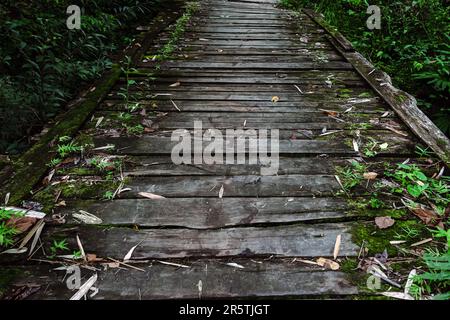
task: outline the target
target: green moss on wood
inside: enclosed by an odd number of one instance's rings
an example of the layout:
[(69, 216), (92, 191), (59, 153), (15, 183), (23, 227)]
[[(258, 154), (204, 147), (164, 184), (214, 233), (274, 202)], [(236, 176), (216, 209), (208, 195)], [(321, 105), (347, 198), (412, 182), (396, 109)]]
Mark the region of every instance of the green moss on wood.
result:
[(4, 198), (7, 192), (11, 193), (10, 204), (17, 204), (23, 199), (30, 195), (30, 192), (43, 176), (47, 170), (47, 165), (53, 157), (50, 146), (52, 141), (62, 136), (73, 136), (80, 128), (109, 90), (111, 89), (118, 79), (120, 74), (120, 69), (115, 65), (108, 75), (104, 77), (104, 81), (97, 85), (96, 90), (88, 94), (80, 104), (70, 110), (59, 118), (55, 126), (46, 134), (16, 162), (13, 176), (9, 177), (9, 181), (2, 188), (0, 192), (0, 198)]
[(405, 228), (413, 228), (419, 230), (421, 235), (426, 236), (427, 231), (424, 225), (415, 220), (402, 221), (396, 220), (394, 225), (386, 229), (379, 229), (373, 222), (367, 223), (359, 223), (354, 225), (351, 232), (352, 234), (352, 241), (360, 246), (364, 241), (364, 245), (368, 250), (368, 255), (374, 255), (378, 253), (381, 253), (386, 249), (390, 256), (396, 256), (398, 253), (398, 248), (390, 244), (390, 241), (394, 240), (398, 240), (398, 236), (404, 234)]

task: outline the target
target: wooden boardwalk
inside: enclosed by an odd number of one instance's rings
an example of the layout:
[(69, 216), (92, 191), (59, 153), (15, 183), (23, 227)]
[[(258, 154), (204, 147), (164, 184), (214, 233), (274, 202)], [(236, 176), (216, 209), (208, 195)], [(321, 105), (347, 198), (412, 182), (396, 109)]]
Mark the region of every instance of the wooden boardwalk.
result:
[[(66, 202), (55, 209), (55, 213), (65, 216), (66, 224), (45, 226), (42, 239), (47, 249), (54, 239), (67, 239), (70, 248), (77, 249), (76, 234), (82, 242), (85, 252), (104, 259), (123, 260), (132, 247), (137, 246), (132, 254), (131, 268), (112, 264), (106, 269), (95, 263), (81, 270), (84, 282), (94, 273), (98, 274), (96, 299), (119, 299), (287, 297), (291, 298), (328, 297), (350, 297), (359, 293), (345, 272), (303, 263), (302, 259), (314, 261), (321, 257), (333, 259), (336, 237), (341, 237), (338, 261), (358, 256), (361, 244), (352, 240), (352, 229), (363, 220), (371, 221), (373, 217), (355, 216), (346, 195), (337, 195), (342, 189), (335, 176), (337, 166), (345, 167), (353, 159), (361, 157), (353, 141), (362, 149), (372, 141), (389, 146), (378, 151), (377, 157), (365, 160), (370, 164), (398, 162), (414, 155), (417, 139), (330, 40), (329, 34), (304, 13), (295, 16), (290, 12), (274, 7), (276, 0), (207, 0), (200, 3), (201, 7), (178, 44), (177, 59), (162, 63), (159, 71), (154, 72), (155, 62), (151, 58), (168, 40), (170, 30), (163, 34), (140, 63), (131, 79), (137, 82), (131, 89), (134, 97), (146, 111), (136, 113), (145, 128), (145, 133), (133, 135), (120, 123), (127, 111), (119, 94), (127, 79), (122, 77), (80, 133), (80, 137), (94, 143), (96, 155), (125, 156), (122, 171), (124, 192), (115, 194), (114, 201), (101, 200), (105, 190), (99, 187), (84, 190), (86, 184), (101, 185), (108, 182), (76, 167), (57, 173), (52, 179), (65, 187), (57, 200)], [(203, 129), (280, 129), (280, 168), (276, 175), (260, 176), (261, 165), (174, 165), (170, 156), (173, 146), (170, 136), (175, 129), (193, 130), (194, 120), (202, 121)], [(17, 268), (23, 272), (17, 283), (36, 283), (43, 287), (31, 299), (67, 299), (73, 294), (62, 281), (65, 272), (52, 270), (56, 265), (30, 263)], [(82, 209), (100, 218), (101, 225), (84, 225), (72, 217)], [(153, 200), (142, 197), (142, 191), (166, 197), (167, 199)], [(114, 152), (101, 148), (114, 144)]]

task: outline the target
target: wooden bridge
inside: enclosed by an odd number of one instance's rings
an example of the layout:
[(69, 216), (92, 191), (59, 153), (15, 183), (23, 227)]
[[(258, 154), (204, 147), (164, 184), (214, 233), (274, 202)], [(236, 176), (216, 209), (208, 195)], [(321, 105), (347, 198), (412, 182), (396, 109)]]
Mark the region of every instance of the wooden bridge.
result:
[[(335, 168), (348, 166), (352, 160), (366, 164), (372, 171), (413, 157), (416, 144), (425, 142), (444, 159), (449, 142), (417, 108), (412, 97), (392, 87), (390, 79), (360, 56), (343, 37), (328, 28), (319, 16), (309, 11), (295, 14), (275, 6), (276, 0), (205, 0), (200, 5), (177, 45), (176, 58), (161, 63), (154, 57), (170, 38), (173, 26), (166, 29), (149, 45), (143, 42), (137, 50), (145, 49), (130, 74), (128, 98), (139, 103), (133, 111), (123, 100), (127, 79), (123, 73), (107, 83), (111, 89), (106, 95), (97, 96), (99, 103), (72, 114), (85, 115), (84, 127), (71, 126), (77, 145), (85, 145), (85, 153), (68, 158), (49, 176), (38, 170), (55, 154), (41, 152), (39, 148), (54, 148), (59, 142), (37, 147), (41, 159), (29, 160), (40, 178), (48, 176), (44, 184), (34, 182), (34, 194), (25, 197), (46, 205), (45, 226), (32, 254), (3, 255), (3, 267), (15, 274), (14, 285), (37, 288), (30, 299), (68, 299), (75, 293), (66, 286), (66, 266), (76, 265), (81, 268), (82, 284), (96, 274), (97, 299), (227, 298), (272, 297), (300, 298), (321, 297), (351, 298), (362, 293), (344, 267), (346, 261), (361, 256), (361, 244), (354, 234), (355, 228), (373, 225), (373, 215), (355, 211), (354, 202), (368, 195), (363, 193), (346, 194)], [(193, 130), (195, 121), (201, 121), (204, 129), (278, 129), (280, 141), (279, 171), (272, 175), (261, 175), (262, 164), (173, 164), (170, 153), (177, 142), (171, 141), (172, 131), (179, 129)], [(50, 260), (52, 244), (62, 239), (67, 240), (70, 251), (60, 251)], [(107, 168), (113, 175), (100, 174), (92, 161), (120, 164), (118, 168)], [(10, 187), (28, 183), (20, 171)], [(77, 249), (82, 261), (58, 256), (70, 254)], [(376, 157), (366, 157), (367, 152), (375, 153)]]

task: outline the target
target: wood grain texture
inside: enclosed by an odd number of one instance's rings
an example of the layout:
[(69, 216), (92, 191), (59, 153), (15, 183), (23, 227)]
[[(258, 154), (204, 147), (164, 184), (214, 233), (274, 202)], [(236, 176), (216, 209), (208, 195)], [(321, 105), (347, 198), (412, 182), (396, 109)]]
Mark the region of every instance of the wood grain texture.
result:
[[(307, 267), (303, 264), (286, 261), (262, 261), (258, 263), (243, 259), (235, 259), (226, 261), (207, 259), (189, 261), (174, 261), (190, 267), (188, 268), (179, 268), (162, 264), (155, 261), (151, 264), (137, 265), (146, 271), (111, 269), (101, 273), (95, 286), (100, 290), (94, 299), (98, 300), (199, 299), (198, 282), (202, 280), (202, 292), (201, 297), (205, 299), (218, 298), (290, 298), (295, 297), (300, 298), (324, 295), (335, 296), (351, 296), (358, 293), (356, 287), (352, 286), (344, 273), (328, 271)], [(65, 271), (52, 271), (50, 267), (44, 266), (20, 267), (21, 276), (14, 280), (14, 285), (19, 286), (34, 283), (42, 287), (31, 299), (58, 300), (70, 298), (74, 292), (70, 291), (63, 281)], [(245, 269), (237, 269), (225, 264), (231, 262), (242, 265)], [(82, 268), (82, 277), (89, 278), (93, 273)]]

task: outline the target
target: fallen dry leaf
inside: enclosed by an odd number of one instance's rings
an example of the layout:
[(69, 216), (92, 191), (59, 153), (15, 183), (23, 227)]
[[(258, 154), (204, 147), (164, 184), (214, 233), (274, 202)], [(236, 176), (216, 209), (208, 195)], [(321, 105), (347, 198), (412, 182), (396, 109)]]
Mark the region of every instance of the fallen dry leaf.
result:
[(25, 247), (21, 248), (17, 248), (19, 249), (13, 248), (14, 249), (9, 249), (5, 251), (0, 252), (0, 254), (21, 254), (27, 252), (28, 249)]
[(11, 218), (7, 223), (8, 226), (12, 226), (16, 230), (18, 234), (28, 231), (32, 226), (34, 226), (38, 219), (37, 218), (29, 217), (19, 217), (17, 218)]
[(299, 86), (295, 85), (293, 86), (298, 90), (300, 94), (303, 94), (303, 92), (300, 88)]
[(218, 195), (220, 199), (222, 198), (224, 193), (224, 189), (223, 185), (222, 185), (219, 191), (219, 195)]
[(43, 179), (42, 184), (44, 185), (48, 185), (51, 181), (55, 173), (55, 169), (52, 169), (47, 176)]
[(138, 246), (139, 244), (137, 245), (132, 247), (129, 251), (125, 256), (123, 260), (125, 262), (130, 260), (134, 251)]
[(198, 285), (197, 283), (197, 287), (199, 292), (199, 298), (203, 297), (202, 296), (203, 286), (202, 280), (199, 280)]
[(170, 100), (172, 104), (175, 108), (176, 109), (179, 111), (181, 111), (181, 110), (176, 103), (172, 100)]
[(333, 256), (335, 260), (338, 256), (340, 248), (341, 242), (341, 234), (340, 234), (338, 235), (337, 235), (334, 249)]
[(182, 84), (178, 81), (170, 85), (168, 86), (170, 87), (177, 87), (181, 85)]
[(413, 284), (414, 280), (414, 278), (416, 275), (417, 274), (416, 269), (412, 269), (409, 274), (407, 280), (407, 281), (404, 288), (404, 294), (407, 295), (408, 295)]
[(7, 205), (9, 201), (10, 197), (11, 194), (8, 192), (5, 197), (4, 204)]
[(147, 192), (141, 192), (137, 194), (141, 195), (140, 196), (154, 200), (163, 199), (165, 199), (165, 197), (151, 193)]
[(296, 259), (295, 257), (294, 261), (296, 262), (296, 261), (307, 264), (312, 265), (318, 265), (318, 263), (314, 261), (307, 260), (301, 259)]
[(386, 216), (384, 217), (376, 217), (375, 220), (375, 224), (381, 229), (385, 229), (390, 227), (395, 224), (395, 220), (390, 217)]
[(274, 104), (275, 103), (279, 101), (281, 99), (277, 96), (273, 96), (271, 100)]
[(389, 143), (384, 143), (380, 145), (379, 146), (380, 150), (383, 150), (381, 151), (386, 150), (387, 150), (389, 145), (387, 144)]
[(415, 208), (409, 208), (412, 213), (422, 220), (426, 225), (430, 226), (434, 226), (439, 220), (439, 216), (433, 211), (425, 208), (419, 207)]
[(368, 172), (363, 174), (364, 179), (368, 180), (372, 180), (377, 179), (375, 178), (379, 175), (377, 173), (373, 172)]
[(320, 111), (321, 111), (328, 116), (335, 117), (337, 117), (339, 114), (339, 112), (332, 110), (320, 109)]
[(394, 240), (389, 242), (391, 243), (389, 244), (393, 245), (397, 245), (406, 243), (408, 241), (402, 240)]
[(104, 120), (104, 116), (100, 116), (102, 117), (99, 117), (97, 121), (95, 126), (96, 128), (100, 126), (100, 125), (103, 121)]
[(316, 263), (320, 266), (333, 270), (339, 270), (340, 266), (338, 263), (329, 259), (324, 258), (320, 258), (316, 260)]
[(156, 131), (156, 129), (155, 128), (151, 128), (145, 127), (144, 129), (144, 133), (152, 133)]
[(19, 246), (19, 248), (24, 248), (25, 246), (34, 235), (34, 237), (30, 248), (29, 255), (33, 254), (33, 251), (40, 237), (40, 235), (45, 225), (45, 224), (44, 220), (40, 220), (33, 228), (24, 238)]
[(189, 266), (176, 263), (169, 262), (157, 260), (158, 262), (162, 264), (167, 265), (183, 268), (190, 268)]
[(98, 262), (103, 261), (103, 259), (99, 258), (98, 258), (96, 254), (86, 254), (86, 260), (89, 262)]
[(67, 205), (65, 200), (63, 200), (61, 201), (56, 204), (55, 203), (55, 207), (63, 207), (61, 206), (65, 207)]
[(81, 258), (86, 261), (86, 256), (83, 245), (82, 246), (81, 238), (80, 240), (79, 235), (76, 235), (77, 244), (79, 248), (81, 254)]
[(353, 139), (352, 143), (353, 145), (354, 151), (358, 153), (359, 151), (359, 147), (357, 142), (355, 142), (357, 141)]

